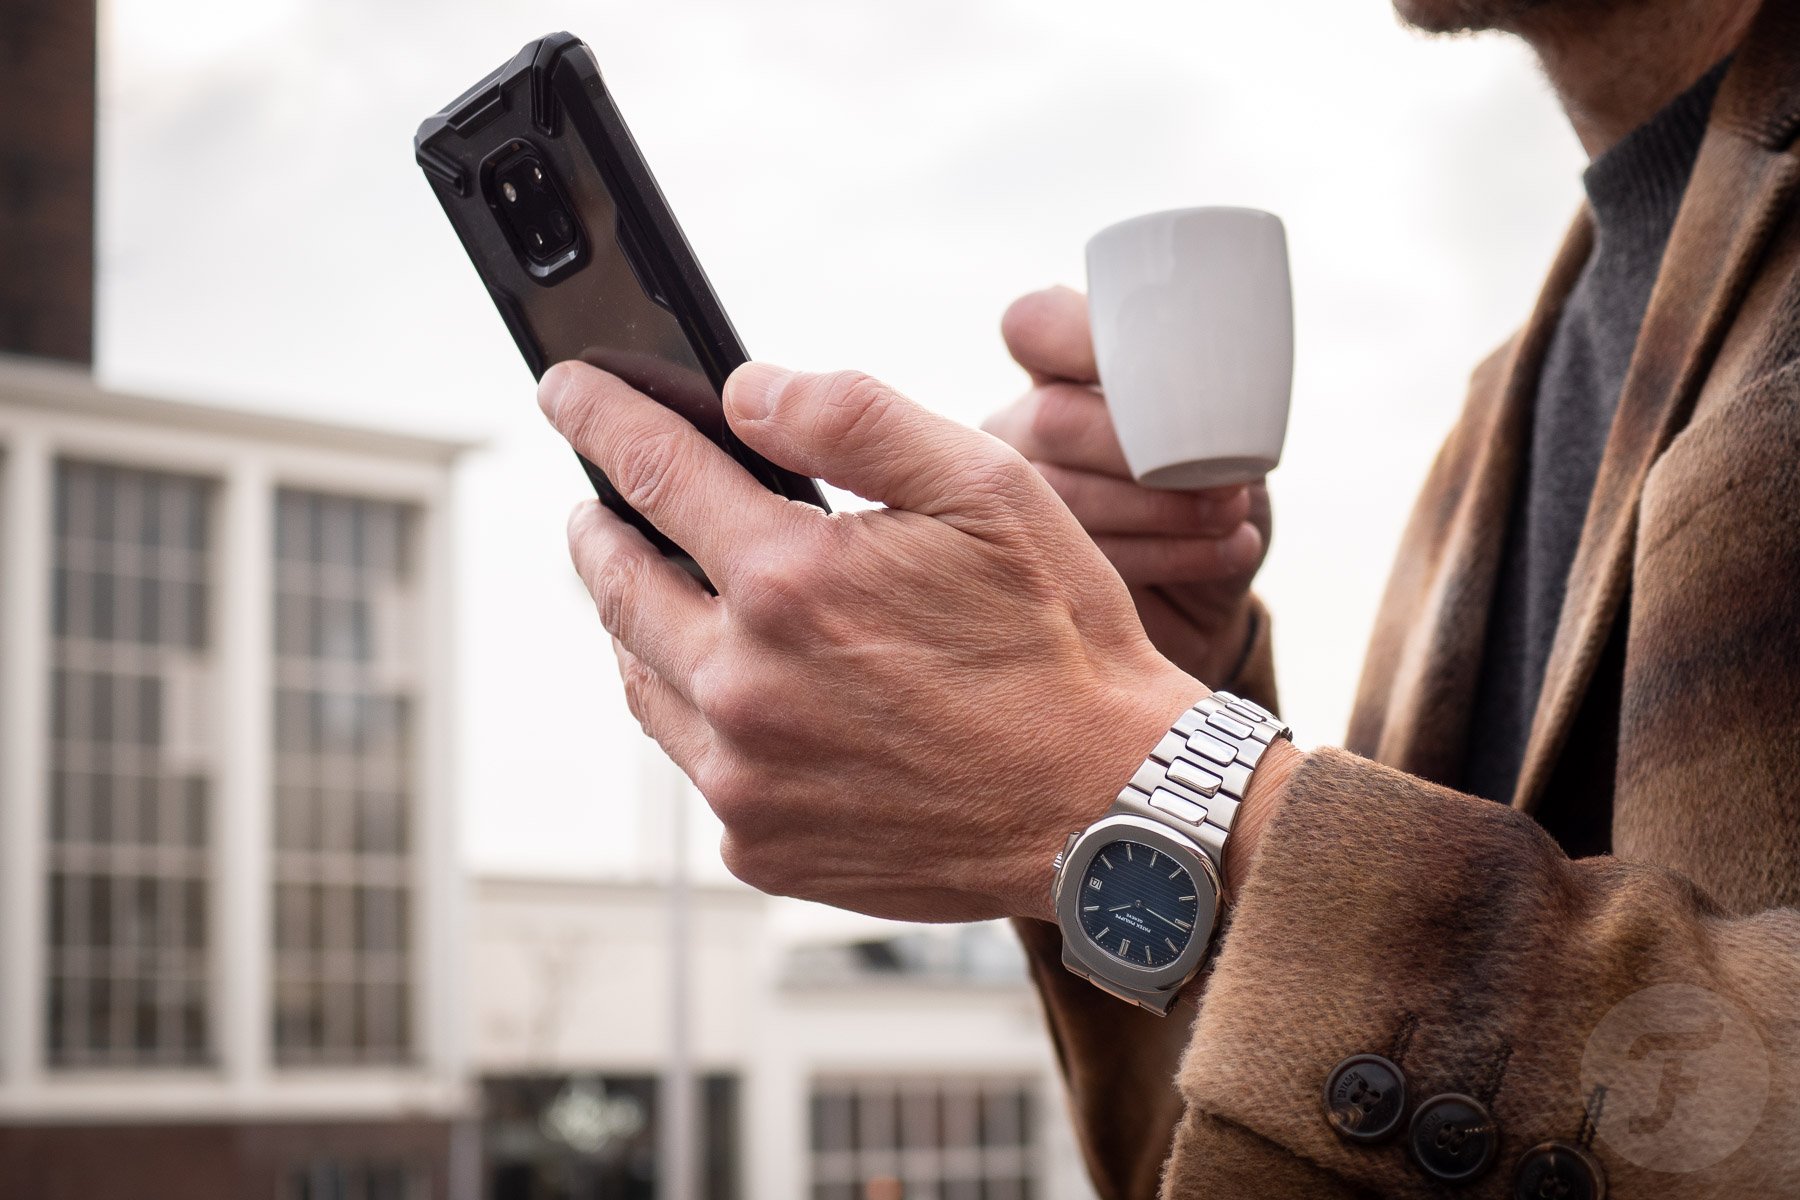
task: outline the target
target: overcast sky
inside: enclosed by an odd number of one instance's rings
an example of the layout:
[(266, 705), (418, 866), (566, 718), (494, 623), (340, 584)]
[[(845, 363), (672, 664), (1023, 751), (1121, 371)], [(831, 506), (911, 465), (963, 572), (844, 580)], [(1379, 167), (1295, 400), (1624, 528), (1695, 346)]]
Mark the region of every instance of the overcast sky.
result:
[(955, 418), (974, 423), (1022, 389), (998, 339), (997, 318), (1012, 296), (1054, 282), (1082, 284), (1081, 245), (1100, 226), (1143, 211), (1213, 202), (1268, 207), (1288, 223), (1297, 312), (1297, 367), (1287, 457), (1272, 480), (1278, 532), (1259, 587), (1275, 611), (1283, 709), (1305, 745), (1340, 739), (1377, 595), (1411, 495), (1458, 406), (1470, 366), (1521, 320), (1579, 195), (1580, 152), (1521, 47), (1501, 39), (1428, 40), (1399, 28), (1382, 0), (1246, 0), (1242, 3), (1036, 0), (645, 0), (639, 3), (437, 0), (112, 0), (103, 6), (99, 372), (110, 384), (224, 404), (481, 439), (460, 486), (461, 797), (466, 858), (480, 869), (623, 873), (641, 861), (643, 797), (668, 795), (667, 781), (626, 713), (604, 638), (566, 562), (562, 520), (586, 484), (536, 412), (529, 377), (410, 156), (414, 126), (534, 36), (565, 27), (587, 40), (752, 354), (798, 368), (863, 368)]

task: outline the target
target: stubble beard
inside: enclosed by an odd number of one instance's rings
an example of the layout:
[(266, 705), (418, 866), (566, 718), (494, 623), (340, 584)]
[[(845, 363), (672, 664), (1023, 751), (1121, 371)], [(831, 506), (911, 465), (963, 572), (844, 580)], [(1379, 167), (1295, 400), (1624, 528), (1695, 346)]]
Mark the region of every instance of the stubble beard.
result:
[(1559, 0), (1393, 0), (1396, 13), (1404, 23), (1423, 32), (1434, 34), (1466, 34), (1490, 31), (1516, 32), (1522, 20)]

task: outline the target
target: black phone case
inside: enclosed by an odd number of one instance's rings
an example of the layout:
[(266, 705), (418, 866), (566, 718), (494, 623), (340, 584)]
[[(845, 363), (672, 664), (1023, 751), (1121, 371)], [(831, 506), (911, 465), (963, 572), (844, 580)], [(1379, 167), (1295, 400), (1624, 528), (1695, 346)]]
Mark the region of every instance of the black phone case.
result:
[[(585, 43), (565, 31), (528, 44), (514, 58), (421, 124), (415, 137), (415, 155), (535, 378), (559, 361), (581, 359), (619, 375), (691, 421), (772, 492), (827, 508), (816, 481), (773, 464), (737, 440), (724, 420), (721, 395), (725, 379), (748, 357), (626, 126)], [(536, 264), (521, 253), (499, 216), (493, 181), (494, 165), (520, 153), (524, 146), (542, 158), (577, 219), (577, 244), (553, 265)], [(598, 468), (583, 458), (583, 466), (601, 500), (704, 582), (692, 558), (623, 501)], [(626, 345), (597, 346), (593, 334), (606, 325), (629, 331)]]

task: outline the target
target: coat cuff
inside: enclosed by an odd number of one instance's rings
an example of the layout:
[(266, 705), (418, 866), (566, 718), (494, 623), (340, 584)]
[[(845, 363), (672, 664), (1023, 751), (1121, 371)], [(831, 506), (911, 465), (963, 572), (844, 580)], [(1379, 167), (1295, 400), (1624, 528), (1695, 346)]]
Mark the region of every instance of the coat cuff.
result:
[[(1467, 1195), (1506, 1195), (1518, 1158), (1539, 1142), (1582, 1140), (1594, 1097), (1583, 1081), (1583, 1051), (1602, 1018), (1649, 982), (1685, 980), (1720, 987), (1710, 904), (1686, 882), (1668, 873), (1597, 858), (1571, 862), (1533, 819), (1506, 806), (1456, 793), (1333, 748), (1313, 752), (1292, 774), (1244, 882), (1224, 948), (1216, 963), (1177, 1079), (1190, 1112), (1208, 1113), (1281, 1145), (1298, 1158), (1382, 1196), (1433, 1198), (1445, 1187), (1410, 1158), (1407, 1126), (1377, 1146), (1345, 1141), (1327, 1123), (1323, 1098), (1327, 1079), (1342, 1060), (1357, 1054), (1379, 1054), (1397, 1063), (1405, 1079), (1408, 1117), (1430, 1098), (1456, 1092), (1485, 1105), (1498, 1147)], [(1616, 1161), (1606, 1164), (1621, 1195), (1634, 1170)]]
[[(1280, 810), (1265, 832), (1234, 908), (1231, 935), (1220, 953), (1179, 1079), (1187, 1103), (1278, 1141), (1300, 1157), (1388, 1195), (1431, 1195), (1441, 1187), (1405, 1162), (1404, 1134), (1375, 1147), (1343, 1142), (1326, 1121), (1322, 1099), (1327, 1078), (1341, 1061), (1356, 1054), (1399, 1055), (1410, 1101), (1445, 1092), (1468, 1093), (1493, 1104), (1508, 1072), (1540, 1069), (1543, 1061), (1579, 1062), (1579, 1047), (1552, 1043), (1572, 1030), (1534, 1030), (1532, 1044), (1523, 1046), (1500, 997), (1517, 991), (1520, 970), (1547, 966), (1530, 954), (1531, 930), (1543, 924), (1535, 909), (1560, 890), (1553, 865), (1566, 859), (1534, 821), (1504, 806), (1456, 794), (1334, 748), (1310, 753), (1287, 780)], [(1580, 1126), (1580, 1097), (1572, 1085), (1564, 1112), (1508, 1116), (1520, 1124), (1508, 1139), (1572, 1135)]]

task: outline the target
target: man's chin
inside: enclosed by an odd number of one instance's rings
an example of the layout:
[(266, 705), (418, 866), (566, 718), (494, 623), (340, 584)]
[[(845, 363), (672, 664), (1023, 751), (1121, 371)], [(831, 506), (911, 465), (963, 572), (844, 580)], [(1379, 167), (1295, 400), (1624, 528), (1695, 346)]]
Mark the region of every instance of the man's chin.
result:
[(1404, 23), (1423, 32), (1435, 34), (1472, 33), (1493, 30), (1512, 30), (1520, 16), (1531, 9), (1540, 6), (1543, 0), (1393, 0), (1395, 11)]

